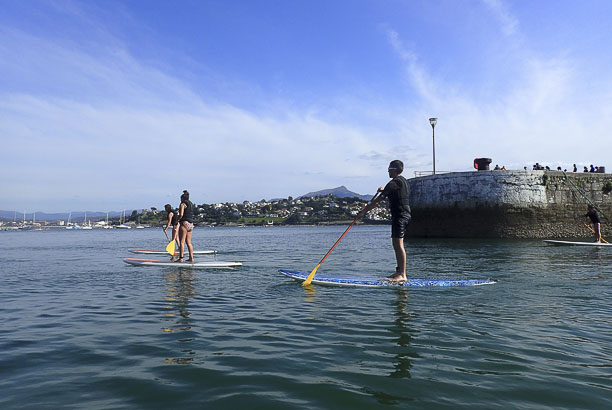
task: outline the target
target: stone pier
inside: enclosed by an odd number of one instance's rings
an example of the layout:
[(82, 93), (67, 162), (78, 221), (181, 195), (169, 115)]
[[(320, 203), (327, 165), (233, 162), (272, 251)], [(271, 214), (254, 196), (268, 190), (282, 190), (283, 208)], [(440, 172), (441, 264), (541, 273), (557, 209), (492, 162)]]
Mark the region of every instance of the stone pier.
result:
[(591, 221), (583, 216), (587, 211), (588, 198), (599, 208), (603, 227), (603, 235), (612, 234), (611, 223), (606, 217), (612, 217), (612, 175), (595, 173), (567, 173), (567, 178), (561, 171), (475, 171), (439, 174), (410, 179), (412, 218), (408, 235), (415, 237), (479, 237), (502, 238), (589, 238), (594, 236), (583, 224)]

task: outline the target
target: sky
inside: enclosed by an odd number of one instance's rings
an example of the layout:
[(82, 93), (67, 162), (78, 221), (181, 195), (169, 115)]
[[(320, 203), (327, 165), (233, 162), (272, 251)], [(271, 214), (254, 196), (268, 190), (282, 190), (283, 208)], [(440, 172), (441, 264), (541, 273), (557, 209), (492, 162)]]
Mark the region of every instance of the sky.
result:
[(473, 158), (486, 157), (508, 169), (531, 168), (534, 163), (565, 168), (595, 164), (612, 168), (612, 104), (611, 1), (429, 0), (232, 0), (134, 1), (0, 0), (0, 209), (32, 212), (109, 211), (178, 205), (181, 192), (188, 189), (195, 204), (283, 198), (343, 185), (355, 192), (369, 195), (388, 181), (387, 166), (391, 159), (403, 160), (405, 177), (432, 170), (434, 137), (428, 118), (438, 117), (435, 133), (436, 171), (473, 171)]

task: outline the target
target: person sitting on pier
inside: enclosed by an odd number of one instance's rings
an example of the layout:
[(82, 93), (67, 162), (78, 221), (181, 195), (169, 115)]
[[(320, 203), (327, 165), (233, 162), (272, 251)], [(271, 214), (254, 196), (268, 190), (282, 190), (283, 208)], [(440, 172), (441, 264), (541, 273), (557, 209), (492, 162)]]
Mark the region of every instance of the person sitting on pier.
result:
[(577, 168), (576, 164), (573, 164), (573, 172), (577, 172)]
[(589, 172), (595, 172), (595, 170), (593, 164), (592, 165), (591, 163)]
[(592, 223), (593, 223), (595, 236), (596, 240), (596, 243), (601, 243), (601, 222), (599, 217), (596, 211), (595, 210), (593, 205), (589, 204), (587, 208), (588, 212), (584, 216), (590, 218)]
[(585, 165), (583, 171), (584, 173), (588, 172), (588, 170), (586, 166)]
[(494, 170), (500, 170), (500, 168), (498, 164), (496, 164), (494, 168)]

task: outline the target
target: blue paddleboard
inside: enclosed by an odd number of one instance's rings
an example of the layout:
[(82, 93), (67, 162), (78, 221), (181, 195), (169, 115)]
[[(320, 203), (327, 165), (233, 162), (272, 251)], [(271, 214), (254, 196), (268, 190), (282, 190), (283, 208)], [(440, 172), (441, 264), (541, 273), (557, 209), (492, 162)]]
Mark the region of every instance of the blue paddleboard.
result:
[[(497, 280), (487, 279), (439, 279), (417, 278), (409, 278), (404, 282), (394, 282), (384, 279), (343, 276), (329, 276), (316, 274), (312, 282), (314, 284), (332, 286), (359, 287), (454, 287), (477, 286), (497, 283)], [(279, 270), (280, 274), (300, 282), (304, 282), (310, 274), (307, 273), (288, 270)]]

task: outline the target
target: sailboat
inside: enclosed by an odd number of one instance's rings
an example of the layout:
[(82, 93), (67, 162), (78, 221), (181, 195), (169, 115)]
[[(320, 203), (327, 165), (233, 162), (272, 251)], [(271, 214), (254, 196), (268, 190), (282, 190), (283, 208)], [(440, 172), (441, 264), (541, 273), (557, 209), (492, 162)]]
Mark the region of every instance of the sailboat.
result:
[(83, 228), (77, 224), (71, 223), (71, 213), (70, 211), (68, 218), (66, 229), (79, 230)]
[(114, 228), (110, 225), (109, 224), (108, 217), (109, 213), (107, 211), (106, 216), (106, 224), (104, 225), (104, 229), (112, 229)]
[(82, 226), (82, 229), (89, 230), (93, 229), (92, 228), (90, 223), (87, 223), (87, 217), (86, 212), (85, 210), (84, 222)]
[[(122, 219), (123, 217), (123, 223), (121, 223), (115, 228), (122, 229), (131, 229), (131, 226), (125, 224), (125, 210), (123, 210), (123, 214)], [(121, 218), (120, 221), (121, 222)]]
[(65, 229), (72, 229), (71, 222), (71, 212), (69, 212), (69, 215), (67, 220)]

